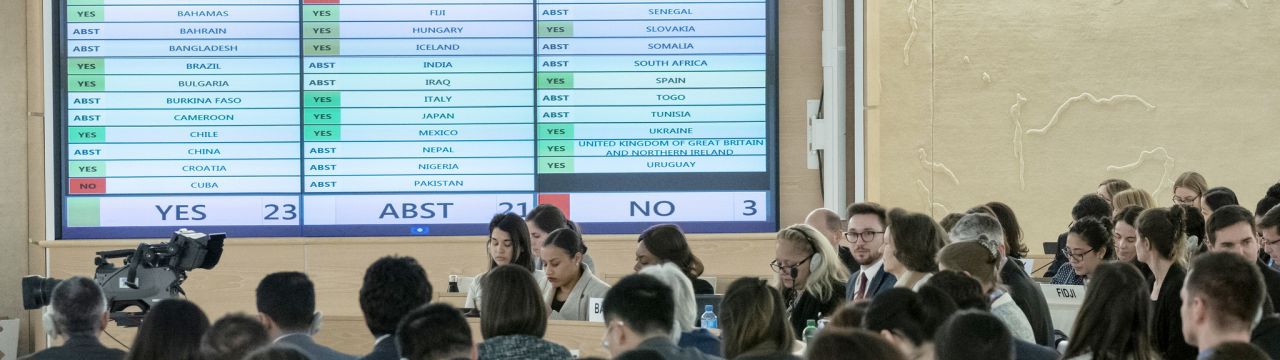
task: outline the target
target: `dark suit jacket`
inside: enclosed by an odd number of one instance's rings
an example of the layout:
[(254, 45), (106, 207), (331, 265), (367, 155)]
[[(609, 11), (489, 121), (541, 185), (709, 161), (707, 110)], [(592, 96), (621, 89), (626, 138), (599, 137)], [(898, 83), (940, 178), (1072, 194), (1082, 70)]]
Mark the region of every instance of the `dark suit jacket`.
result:
[(1263, 318), (1259, 324), (1253, 330), (1251, 336), (1251, 343), (1259, 347), (1273, 359), (1280, 359), (1280, 318), (1275, 315), (1271, 315)]
[(638, 345), (634, 350), (639, 351), (647, 350), (655, 352), (661, 355), (664, 360), (716, 360), (721, 358), (705, 354), (695, 349), (689, 348), (680, 348), (668, 338), (659, 338), (661, 337), (647, 340)]
[(710, 295), (715, 294), (715, 290), (708, 280), (694, 278), (691, 282), (693, 286), (695, 296), (696, 295)]
[[(878, 272), (868, 281), (867, 292), (867, 299), (871, 299), (883, 292), (894, 287), (896, 283), (896, 277), (892, 274), (885, 272), (882, 265)], [(851, 273), (850, 279), (846, 286), (845, 297), (846, 301), (852, 301), (856, 291), (858, 272)]]
[(1054, 328), (1046, 300), (1038, 285), (1024, 271), (1020, 263), (1012, 258), (1010, 258), (1000, 270), (1000, 276), (1005, 285), (1009, 288), (1009, 292), (1014, 301), (1027, 318), (1035, 336), (1036, 344), (1043, 346), (1051, 346), (1054, 338)]
[(1187, 360), (1196, 359), (1198, 354), (1197, 348), (1186, 343), (1182, 330), (1182, 324), (1180, 311), (1181, 303), (1180, 292), (1185, 280), (1186, 272), (1182, 266), (1175, 263), (1169, 270), (1160, 289), (1153, 289), (1152, 292), (1158, 292), (1158, 300), (1153, 302), (1152, 324), (1151, 328), (1152, 334), (1151, 338), (1156, 351), (1166, 360)]
[(371, 353), (360, 358), (360, 360), (399, 360), (400, 358), (394, 335), (377, 343)]
[(1268, 301), (1264, 301), (1265, 305), (1270, 305), (1270, 308), (1265, 309), (1267, 315), (1280, 311), (1280, 309), (1275, 309), (1280, 299), (1280, 273), (1270, 268), (1264, 263), (1260, 261), (1257, 264), (1263, 276), (1264, 283)]
[[(294, 346), (301, 350), (312, 360), (353, 360), (357, 357), (338, 352), (332, 349), (316, 343), (311, 336), (304, 334), (290, 334), (279, 338), (278, 343), (287, 344)], [(394, 343), (394, 338), (388, 338), (382, 343)]]
[(54, 347), (35, 353), (23, 358), (24, 359), (43, 360), (120, 360), (126, 356), (126, 352), (116, 349), (111, 349), (104, 346), (95, 338), (87, 336), (80, 337), (79, 336), (68, 339), (62, 346)]

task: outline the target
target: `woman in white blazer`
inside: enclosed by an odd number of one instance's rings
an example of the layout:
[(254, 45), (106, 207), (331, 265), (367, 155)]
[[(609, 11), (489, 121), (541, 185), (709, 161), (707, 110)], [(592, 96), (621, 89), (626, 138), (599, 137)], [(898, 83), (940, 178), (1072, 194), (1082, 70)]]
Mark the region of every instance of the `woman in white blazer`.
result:
[(509, 264), (522, 267), (531, 272), (540, 290), (549, 288), (544, 271), (534, 269), (534, 259), (537, 254), (532, 253), (529, 230), (521, 217), (512, 213), (496, 214), (489, 223), (489, 237), (487, 242), (486, 250), (489, 260), (489, 266), (486, 272), (476, 275), (475, 280), (467, 291), (467, 296), (463, 307), (467, 309), (479, 309), (482, 302), (482, 281), (485, 275), (496, 267)]
[(563, 228), (553, 231), (545, 237), (540, 252), (545, 265), (544, 269), (549, 287), (544, 290), (544, 300), (550, 306), (551, 314), (550, 318), (556, 320), (568, 320), (585, 321), (589, 319), (590, 298), (603, 298), (609, 289), (609, 285), (592, 274), (591, 270), (582, 263), (587, 249), (580, 235), (572, 229)]

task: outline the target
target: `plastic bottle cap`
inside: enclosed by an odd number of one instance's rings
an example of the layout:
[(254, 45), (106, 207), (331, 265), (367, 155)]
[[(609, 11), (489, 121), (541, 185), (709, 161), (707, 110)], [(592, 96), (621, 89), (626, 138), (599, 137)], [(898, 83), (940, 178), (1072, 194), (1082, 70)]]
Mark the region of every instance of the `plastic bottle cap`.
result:
[(713, 310), (713, 305), (705, 305), (705, 311), (708, 312), (712, 312)]
[(809, 327), (816, 327), (816, 320), (809, 319), (811, 320), (807, 320), (806, 325)]

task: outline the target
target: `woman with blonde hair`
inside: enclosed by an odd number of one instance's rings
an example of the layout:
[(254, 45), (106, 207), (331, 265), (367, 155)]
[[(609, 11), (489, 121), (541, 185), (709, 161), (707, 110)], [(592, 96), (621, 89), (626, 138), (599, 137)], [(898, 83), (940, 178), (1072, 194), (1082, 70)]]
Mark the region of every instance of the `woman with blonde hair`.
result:
[(1125, 208), (1131, 206), (1137, 206), (1146, 209), (1156, 207), (1156, 203), (1151, 194), (1144, 190), (1136, 188), (1122, 191), (1114, 195), (1111, 202), (1112, 206), (1112, 221), (1118, 213)]
[(839, 260), (837, 253), (826, 238), (815, 228), (802, 224), (796, 224), (783, 229), (777, 233), (775, 259), (769, 264), (775, 273), (775, 282), (783, 294), (792, 327), (796, 336), (800, 336), (808, 320), (817, 320), (822, 317), (832, 315), (844, 301), (845, 288), (849, 275)]
[(1111, 202), (1114, 196), (1122, 191), (1127, 190), (1132, 188), (1131, 184), (1124, 180), (1112, 178), (1113, 179), (1107, 179), (1100, 183), (1098, 188), (1096, 191), (1097, 195), (1104, 198), (1109, 203)]

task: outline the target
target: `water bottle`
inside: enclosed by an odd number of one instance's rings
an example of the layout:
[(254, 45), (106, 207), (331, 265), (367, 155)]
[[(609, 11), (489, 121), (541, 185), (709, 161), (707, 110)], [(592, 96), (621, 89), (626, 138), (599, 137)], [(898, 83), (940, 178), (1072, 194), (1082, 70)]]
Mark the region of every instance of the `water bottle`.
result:
[(705, 329), (716, 329), (718, 326), (718, 318), (713, 311), (713, 305), (705, 305), (705, 310), (701, 317), (701, 327)]
[(806, 321), (806, 327), (803, 329), (802, 336), (805, 343), (811, 345), (813, 340), (816, 336), (818, 332), (816, 325), (816, 320), (811, 319)]

